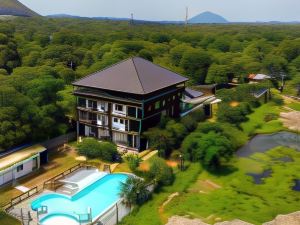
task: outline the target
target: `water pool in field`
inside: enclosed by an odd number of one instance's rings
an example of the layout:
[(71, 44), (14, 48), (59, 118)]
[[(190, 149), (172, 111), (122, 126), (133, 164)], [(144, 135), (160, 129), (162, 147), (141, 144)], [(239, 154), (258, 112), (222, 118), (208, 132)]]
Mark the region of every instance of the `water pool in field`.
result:
[(68, 196), (60, 194), (55, 193), (47, 194), (43, 195), (32, 202), (31, 206), (33, 210), (36, 210), (42, 206), (48, 206), (48, 215), (59, 215), (63, 214), (65, 215), (76, 216), (76, 214), (88, 214), (88, 209), (90, 206), (92, 213), (92, 218), (94, 219), (97, 217), (112, 205), (120, 199), (119, 194), (121, 182), (125, 182), (129, 175), (123, 174), (108, 174), (84, 189), (72, 196)]

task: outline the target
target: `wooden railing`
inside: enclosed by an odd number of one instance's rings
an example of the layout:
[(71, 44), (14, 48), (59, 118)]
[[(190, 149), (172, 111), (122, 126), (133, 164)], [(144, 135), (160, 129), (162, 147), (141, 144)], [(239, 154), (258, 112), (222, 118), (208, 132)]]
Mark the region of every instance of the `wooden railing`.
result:
[(81, 163), (79, 164), (78, 164), (53, 177), (47, 180), (43, 183), (43, 189), (47, 188), (45, 187), (52, 189), (56, 189), (55, 186), (56, 181), (62, 178), (79, 169), (85, 166)]
[(7, 204), (2, 207), (4, 208), (2, 209), (7, 210), (11, 208), (16, 205), (32, 196), (38, 193), (42, 190), (43, 190), (43, 187), (35, 186), (35, 187), (24, 193), (16, 197), (11, 199), (11, 201)]
[(77, 170), (81, 168), (94, 168), (95, 166), (83, 163), (80, 163), (76, 165), (53, 177), (47, 180), (41, 185), (33, 187), (33, 188), (26, 192), (16, 197), (12, 198), (10, 202), (3, 206), (1, 207), (6, 211), (7, 211), (16, 205), (25, 200), (42, 191), (46, 188), (51, 188), (56, 189), (56, 185), (58, 185), (56, 181), (64, 177)]

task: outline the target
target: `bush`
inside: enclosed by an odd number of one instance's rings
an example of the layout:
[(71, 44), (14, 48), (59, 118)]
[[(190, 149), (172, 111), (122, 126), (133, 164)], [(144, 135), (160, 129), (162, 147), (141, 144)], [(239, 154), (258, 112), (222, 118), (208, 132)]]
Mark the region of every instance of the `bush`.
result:
[(118, 155), (117, 148), (115, 144), (108, 142), (100, 142), (97, 140), (93, 138), (84, 138), (82, 142), (78, 144), (77, 149), (78, 149), (78, 153), (85, 156), (89, 158), (99, 158), (105, 161), (109, 161), (110, 162), (115, 161)]
[(205, 119), (205, 115), (202, 109), (201, 110), (197, 110), (192, 112), (186, 116), (182, 118), (180, 122), (185, 126), (186, 130), (190, 132), (196, 129), (199, 122), (204, 121)]
[(174, 176), (172, 168), (170, 168), (162, 158), (157, 157), (155, 158), (154, 158), (150, 166), (149, 175), (150, 179), (155, 179), (157, 183), (159, 186), (168, 185), (172, 184), (174, 180)]
[(282, 98), (278, 97), (273, 97), (272, 100), (276, 105), (282, 106), (284, 104), (284, 100)]
[(124, 198), (125, 204), (130, 205), (128, 206), (135, 205), (141, 205), (149, 199), (151, 195), (152, 194), (148, 191), (146, 183), (141, 179), (137, 177), (136, 177), (131, 176), (127, 178), (126, 182), (122, 182), (121, 185), (121, 189), (119, 195), (122, 198)]
[(246, 116), (252, 112), (251, 108), (249, 103), (246, 103), (244, 102), (239, 105), (235, 107), (233, 107), (226, 103), (222, 103), (219, 105), (219, 109), (217, 113), (217, 117), (218, 121), (223, 122), (227, 122), (227, 123), (239, 125), (239, 124), (248, 120), (248, 119)]
[(138, 155), (132, 154), (128, 154), (130, 155), (125, 156), (125, 159), (131, 171), (135, 172), (139, 166), (142, 160), (141, 159)]

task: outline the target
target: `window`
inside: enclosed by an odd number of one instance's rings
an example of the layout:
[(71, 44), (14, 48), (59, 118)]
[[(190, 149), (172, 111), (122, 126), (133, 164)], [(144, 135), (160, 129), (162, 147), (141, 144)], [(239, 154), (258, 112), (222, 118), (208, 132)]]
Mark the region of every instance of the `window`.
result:
[(113, 121), (116, 123), (118, 123), (118, 118), (114, 118)]
[(123, 105), (115, 104), (115, 110), (118, 111), (123, 111)]
[(155, 104), (155, 108), (156, 110), (160, 108), (160, 102), (158, 100)]
[(124, 120), (122, 119), (120, 119), (120, 123), (123, 124), (124, 124)]
[(18, 166), (17, 167), (17, 172), (23, 171), (23, 164)]
[(93, 108), (93, 101), (92, 100), (88, 100), (88, 108)]
[(166, 103), (166, 101), (164, 99), (162, 103), (163, 107), (164, 107)]
[(105, 111), (105, 102), (98, 102), (98, 109), (101, 111)]
[(173, 99), (174, 100), (175, 100), (176, 96), (174, 94)]

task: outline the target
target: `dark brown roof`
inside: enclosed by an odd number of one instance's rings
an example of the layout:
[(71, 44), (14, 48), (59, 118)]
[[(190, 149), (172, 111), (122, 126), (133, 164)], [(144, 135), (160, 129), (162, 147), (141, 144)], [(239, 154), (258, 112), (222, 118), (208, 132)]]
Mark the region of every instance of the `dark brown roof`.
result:
[(103, 70), (90, 75), (83, 78), (73, 83), (74, 86), (89, 87), (100, 89), (110, 90), (141, 95), (150, 93), (167, 87), (187, 81), (188, 79), (167, 69), (166, 69), (144, 59), (138, 57), (134, 57), (121, 62), (114, 65)]

